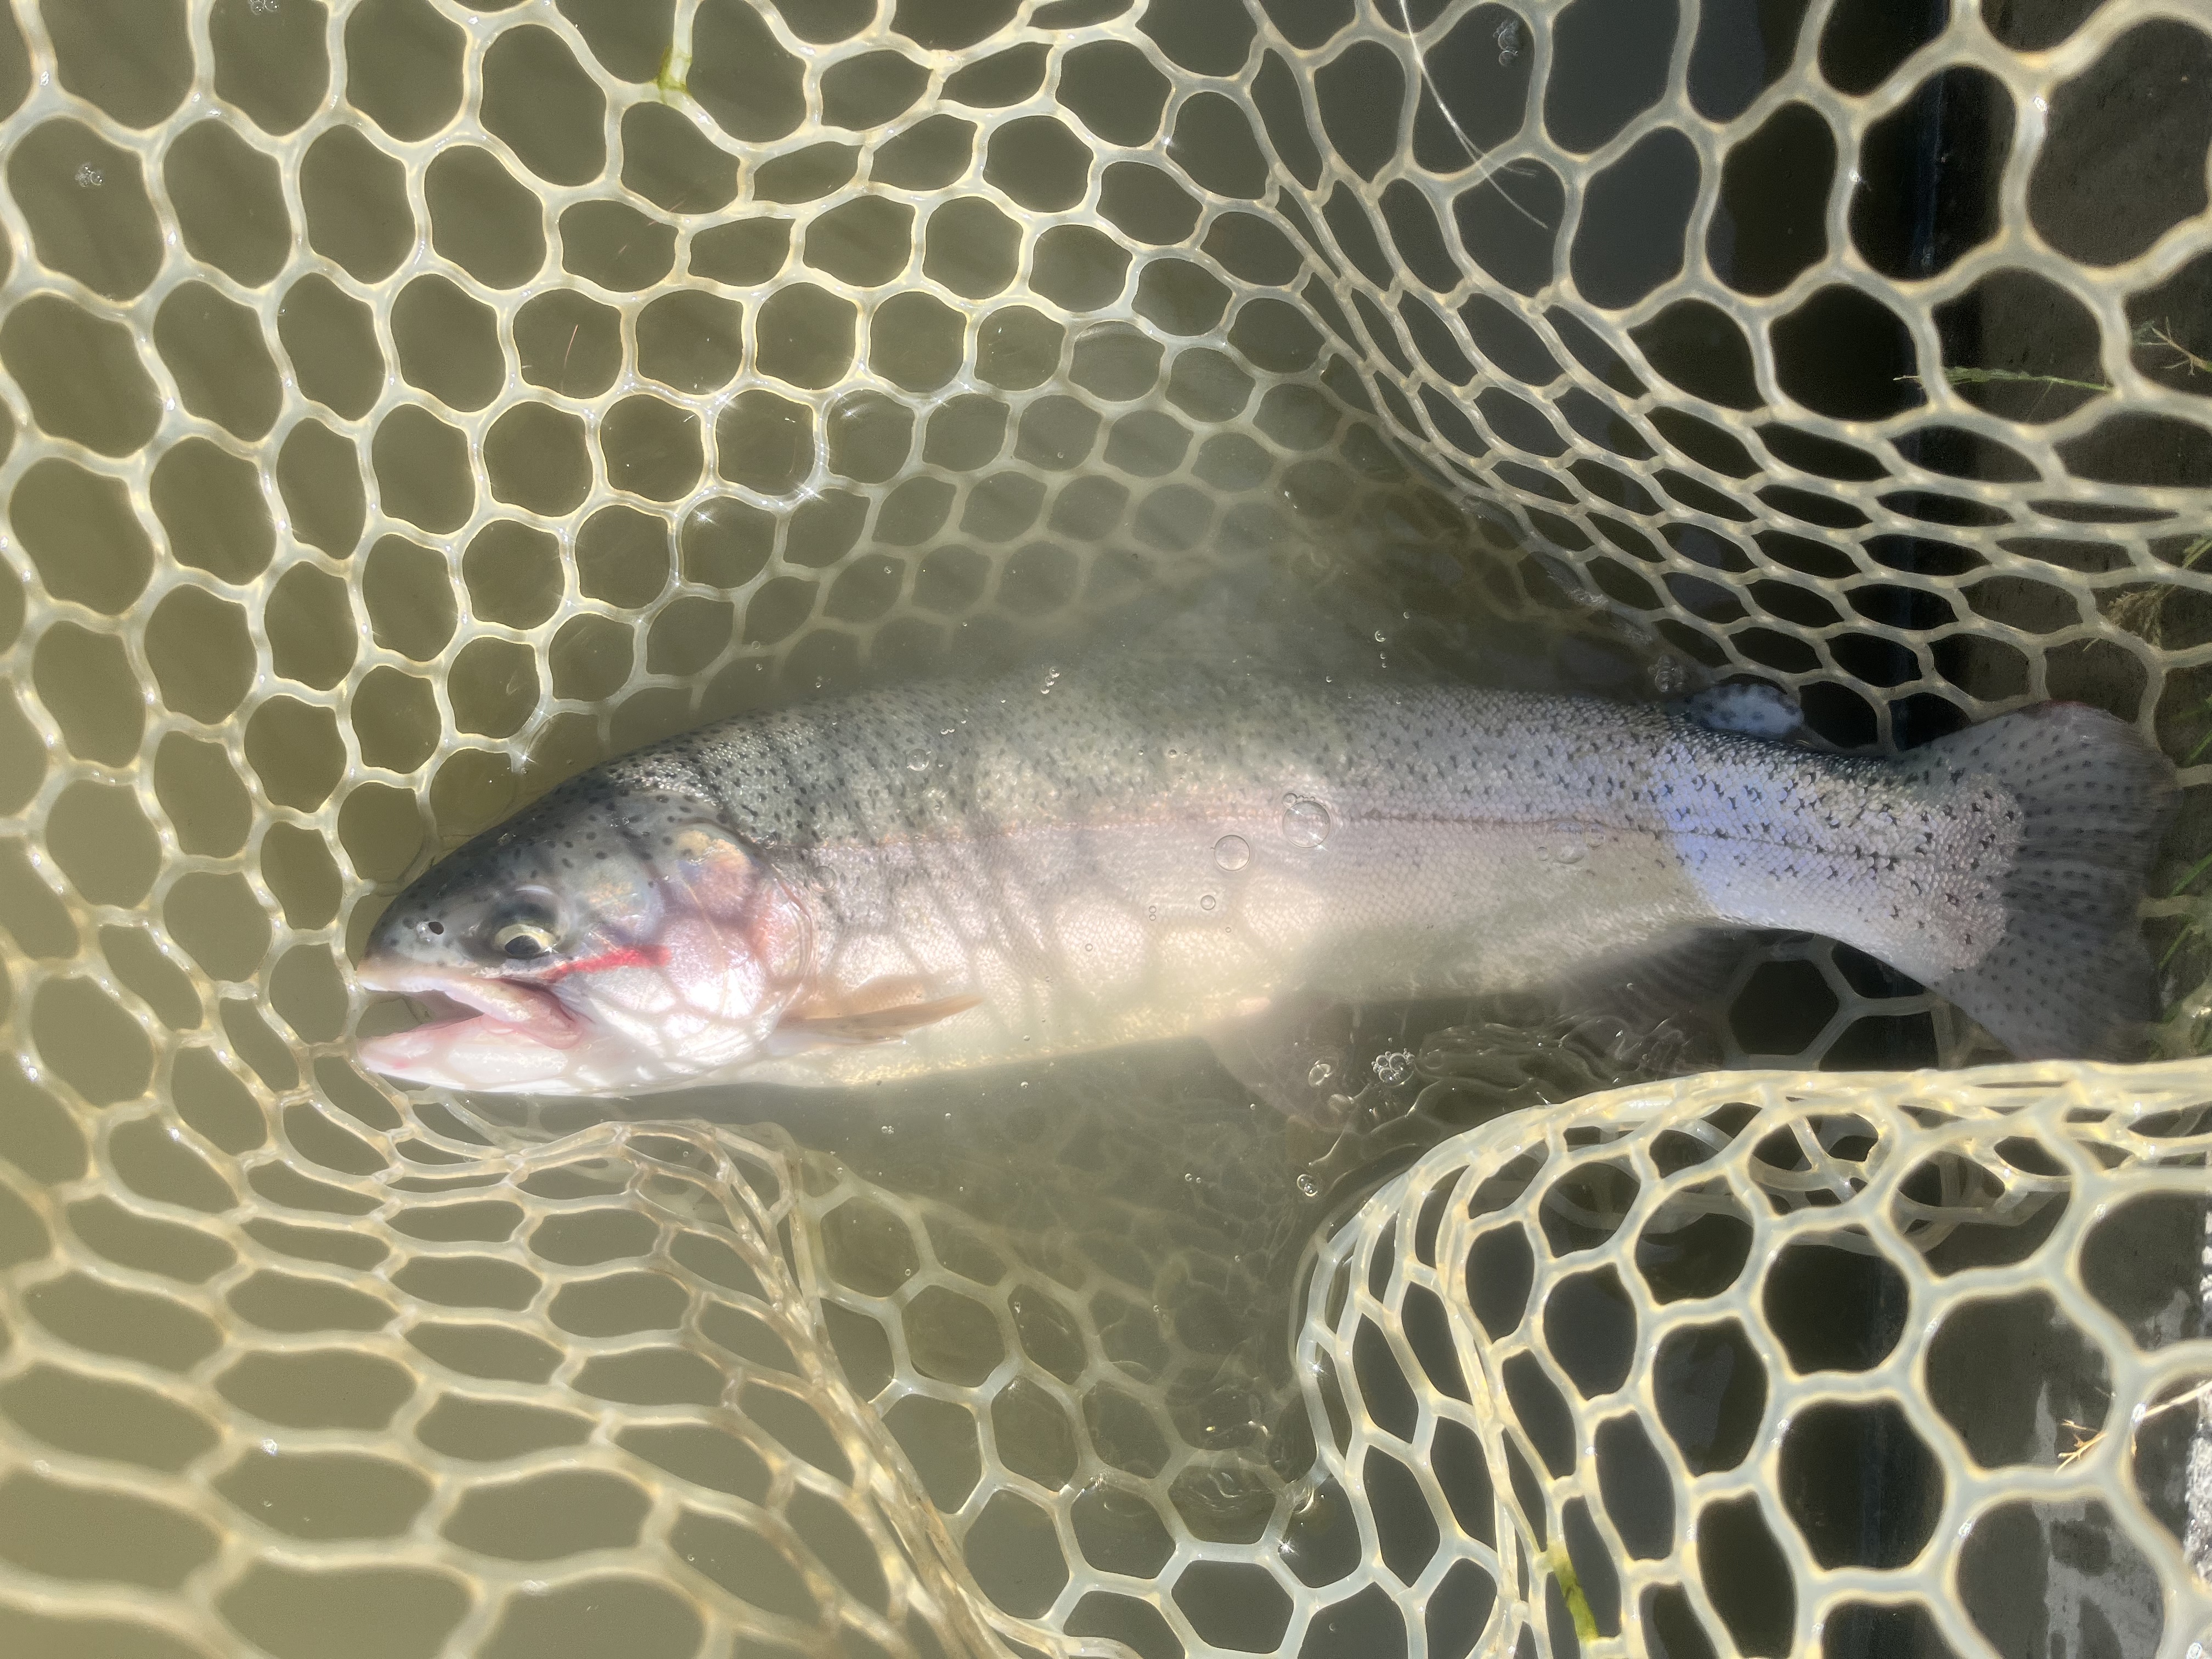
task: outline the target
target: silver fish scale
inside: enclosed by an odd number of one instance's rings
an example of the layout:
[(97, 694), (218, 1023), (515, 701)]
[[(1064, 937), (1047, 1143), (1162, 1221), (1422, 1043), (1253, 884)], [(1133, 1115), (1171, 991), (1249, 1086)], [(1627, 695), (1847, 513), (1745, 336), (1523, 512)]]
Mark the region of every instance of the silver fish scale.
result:
[[(2207, 955), (2187, 828), (2149, 905), (2174, 1065), (1840, 1073), (1990, 1056), (1939, 1003), (1813, 939), (1784, 940), (1735, 971), (1723, 1076), (1692, 1080), (1590, 1029), (1368, 1034), (1406, 1082), (1357, 1146), (1255, 1144), (1241, 1100), (1141, 1068), (856, 1134), (830, 1154), (776, 1133), (395, 1095), (349, 1066), (362, 1006), (342, 969), (405, 878), (563, 776), (721, 715), (1072, 628), (1133, 588), (1268, 558), (1407, 653), (1480, 612), (1581, 623), (1574, 668), (1639, 672), (1655, 631), (1662, 691), (1738, 672), (1790, 687), (1828, 742), (1874, 748), (2057, 696), (2132, 718), (2202, 790), (2207, 627), (2203, 17), (2163, 0), (1898, 12), (1821, 3), (1748, 56), (1738, 5), (1089, 6), (451, 5), (447, 0), (18, 0), (0, 23), (4, 691), (0, 696), (0, 1651), (324, 1659), (355, 1638), (389, 1656), (667, 1659), (729, 1653), (1645, 1653), (2186, 1651), (2208, 1626), (2202, 1297)], [(1937, 107), (2006, 134), (2005, 155), (1939, 216), (1956, 234), (1913, 252), (1924, 204), (1882, 187)], [(1832, 1474), (1876, 1448), (1923, 1504), (1871, 1553)], [(1312, 1198), (1390, 1140), (1440, 1143), (1366, 1204)], [(1726, 1361), (1745, 1383), (1704, 1418), (1682, 1379)], [(1517, 625), (1482, 648), (1540, 658)]]
[[(939, 687), (877, 692), (674, 738), (565, 786), (529, 814), (477, 843), (491, 869), (453, 876), (496, 887), (503, 860), (529, 859), (549, 834), (572, 840), (601, 821), (635, 838), (708, 810), (754, 845), (801, 855), (826, 848), (864, 848), (934, 837), (975, 842), (1016, 831), (1111, 827), (1182, 810), (1238, 822), (1316, 794), (1333, 798), (1334, 816), (1364, 823), (1473, 822), (1698, 834), (1697, 858), (1731, 842), (1887, 860), (1929, 854), (1986, 807), (1990, 837), (2019, 822), (2016, 807), (1994, 784), (1953, 803), (1961, 780), (1955, 761), (1934, 757), (1893, 770), (1873, 761), (1798, 761), (1769, 747), (1635, 709), (1507, 695), (1409, 690), (1386, 681), (1332, 688), (1246, 671), (1227, 675), (1164, 664), (1135, 674), (1088, 666), (1041, 694), (1034, 673), (969, 690)], [(1901, 824), (1900, 809), (1916, 791), (1929, 799)]]
[[(1803, 759), (1641, 710), (1571, 700), (1214, 672), (1158, 664), (1139, 672), (1082, 666), (1042, 691), (1033, 674), (974, 689), (872, 693), (702, 731), (587, 775), (453, 857), (428, 884), (471, 915), (526, 878), (567, 890), (567, 850), (592, 841), (655, 866), (688, 820), (716, 821), (759, 851), (814, 918), (815, 994), (834, 1004), (894, 979), (921, 982), (914, 1000), (1041, 981), (1052, 987), (1029, 1014), (982, 1012), (881, 1053), (825, 1053), (765, 1075), (869, 1079), (1074, 1053), (1122, 1040), (1200, 1031), (1238, 1004), (1298, 988), (1353, 1000), (1540, 986), (1716, 919), (1807, 927), (1869, 942), (1888, 936), (1869, 906), (1887, 882), (1916, 916), (1892, 957), (1928, 972), (1972, 966), (1991, 930), (1967, 920), (1990, 908), (2019, 840), (2020, 811), (2002, 787), (1929, 762), (1902, 776), (1873, 762)], [(404, 939), (436, 908), (436, 900), (403, 900), (379, 933), (404, 960), (425, 956)], [(1194, 954), (1177, 939), (1192, 927), (1219, 942)], [(1217, 860), (1228, 836), (1244, 851), (1233, 872)], [(1932, 930), (1925, 905), (1965, 903)]]
[[(1420, 799), (1517, 799), (1526, 817), (1571, 817), (1590, 802), (1651, 808), (1674, 791), (1716, 789), (1715, 766), (1754, 754), (1781, 786), (1776, 804), (1820, 803), (1832, 829), (1850, 827), (1872, 804), (1846, 786), (1885, 774), (1875, 762), (1778, 763), (1772, 749), (1646, 710), (1501, 693), (1440, 693), (1379, 679), (1334, 687), (1248, 669), (1224, 674), (1172, 663), (1131, 672), (1092, 665), (1054, 682), (1059, 695), (1040, 692), (1036, 672), (963, 690), (956, 685), (904, 688), (704, 730), (611, 763), (587, 787), (615, 809), (641, 791), (688, 788), (726, 807), (734, 825), (763, 845), (866, 844), (951, 818), (961, 827), (1109, 817), (1152, 794), (1239, 795), (1273, 781), (1329, 777), (1347, 794)], [(1903, 769), (1916, 785), (1956, 781), (1956, 769), (1934, 761)], [(1720, 815), (1737, 817), (1755, 796), (1721, 800)]]

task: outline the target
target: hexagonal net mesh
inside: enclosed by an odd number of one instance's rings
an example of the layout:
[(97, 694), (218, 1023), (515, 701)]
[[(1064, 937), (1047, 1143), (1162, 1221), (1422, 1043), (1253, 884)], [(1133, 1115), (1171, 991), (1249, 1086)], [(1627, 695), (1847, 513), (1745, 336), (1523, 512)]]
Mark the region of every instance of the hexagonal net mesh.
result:
[[(1815, 1068), (1663, 1082), (1664, 1054), (1603, 1023), (1460, 1027), (1405, 1045), (1334, 1146), (1261, 1124), (1219, 1077), (1142, 1054), (781, 1131), (398, 1095), (351, 1067), (347, 946), (426, 858), (586, 763), (720, 714), (995, 653), (1224, 570), (1261, 568), (1379, 615), (1385, 652), (1488, 640), (1481, 618), (1549, 617), (1587, 675), (1761, 678), (1796, 693), (1818, 742), (1905, 744), (2044, 696), (2084, 698), (2139, 723), (2201, 788), (2212, 730), (2208, 146), (2212, 46), (2195, 7), (2160, 0), (537, 0), (473, 13), (441, 0), (18, 0), (0, 29), (7, 684), (0, 690), (0, 921), (8, 938), (0, 1091), (0, 1650), (41, 1656), (1102, 1653), (2185, 1653), (2210, 1620), (2188, 1468), (2211, 1358), (2199, 1301), (2209, 1077), (2200, 1066), (1839, 1075), (1995, 1053), (1939, 1003), (1852, 952), (1786, 939), (1746, 960), (1720, 1030), (1727, 1060)], [(2148, 908), (2176, 1054), (2194, 1054), (2212, 1007), (2191, 810)]]

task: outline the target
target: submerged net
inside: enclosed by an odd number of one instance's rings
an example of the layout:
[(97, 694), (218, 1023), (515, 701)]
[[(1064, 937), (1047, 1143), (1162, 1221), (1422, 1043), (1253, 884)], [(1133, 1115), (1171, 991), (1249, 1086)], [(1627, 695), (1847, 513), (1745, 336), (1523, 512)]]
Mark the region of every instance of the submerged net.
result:
[(1667, 1083), (1665, 1054), (1595, 1026), (1470, 1028), (1371, 1047), (1360, 1135), (1308, 1146), (1200, 1066), (1144, 1055), (765, 1129), (401, 1096), (351, 1068), (348, 948), (424, 860), (582, 764), (726, 712), (1014, 650), (1217, 571), (1261, 567), (1376, 616), (1380, 653), (1497, 649), (1484, 618), (1553, 617), (1576, 678), (1646, 692), (1742, 675), (1787, 687), (1829, 744), (1907, 744), (2039, 697), (2080, 697), (2133, 720), (2182, 766), (2186, 806), (2149, 910), (2181, 1056), (2212, 1014), (2198, 899), (2212, 625), (2212, 244), (2205, 210), (2212, 46), (2193, 8), (2152, 0), (1586, 0), (1514, 8), (1458, 0), (561, 0), (471, 13), (436, 0), (18, 0), (0, 33), (7, 682), (0, 695), (0, 923), (9, 936), (0, 1106), (0, 1650), (40, 1655), (337, 1656), (1177, 1652), (2173, 1654), (2212, 1629), (2190, 1449), (2212, 1362), (2199, 1297), (2209, 1082), (2201, 1066), (1843, 1075), (1994, 1052), (1936, 1002), (1852, 952), (1785, 939), (1742, 964), (1719, 1025), (1724, 1058), (1779, 1071)]

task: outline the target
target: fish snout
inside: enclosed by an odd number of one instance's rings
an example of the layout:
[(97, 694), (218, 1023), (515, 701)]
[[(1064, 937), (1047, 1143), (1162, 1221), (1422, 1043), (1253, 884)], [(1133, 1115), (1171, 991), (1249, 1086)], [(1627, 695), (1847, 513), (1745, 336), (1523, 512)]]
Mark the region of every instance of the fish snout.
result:
[(552, 991), (522, 981), (398, 959), (374, 952), (356, 969), (356, 981), (366, 990), (419, 1000), (429, 1008), (429, 1018), (412, 1028), (361, 1041), (358, 1052), (368, 1068), (393, 1078), (471, 1089), (530, 1086), (556, 1074), (565, 1066), (564, 1052), (576, 1046), (584, 1036), (576, 1019)]

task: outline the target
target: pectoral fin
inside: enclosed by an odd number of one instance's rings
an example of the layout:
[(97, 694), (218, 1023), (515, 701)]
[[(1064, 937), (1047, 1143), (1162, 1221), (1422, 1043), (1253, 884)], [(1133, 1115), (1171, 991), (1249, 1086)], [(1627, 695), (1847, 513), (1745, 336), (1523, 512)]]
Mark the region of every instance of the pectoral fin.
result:
[(781, 1054), (795, 1054), (811, 1048), (860, 1046), (901, 1040), (916, 1030), (980, 1006), (983, 999), (971, 994), (920, 1001), (911, 1001), (859, 1011), (815, 1012), (786, 1017), (776, 1027), (773, 1048)]

